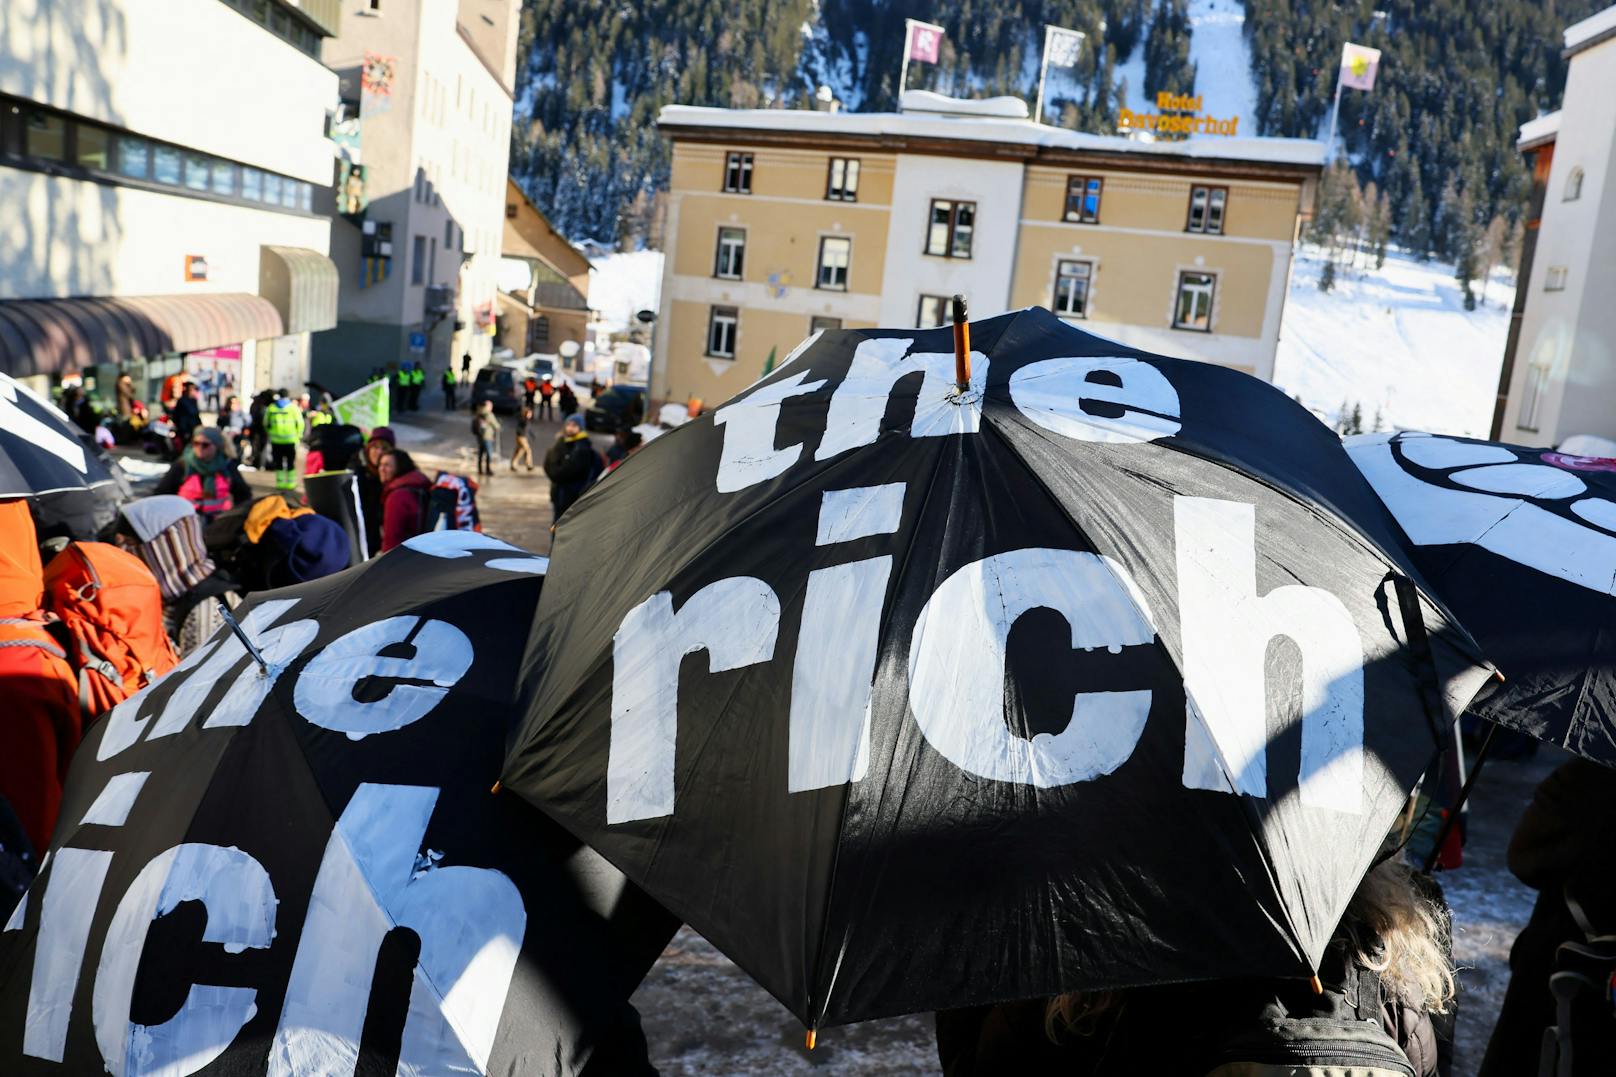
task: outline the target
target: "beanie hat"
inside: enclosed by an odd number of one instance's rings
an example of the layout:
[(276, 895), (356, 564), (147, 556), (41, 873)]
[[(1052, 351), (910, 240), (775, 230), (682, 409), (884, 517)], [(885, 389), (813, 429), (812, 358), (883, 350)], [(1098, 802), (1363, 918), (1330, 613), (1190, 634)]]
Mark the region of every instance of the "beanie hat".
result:
[(310, 513), (296, 517), (278, 519), (271, 523), (264, 536), (280, 556), (268, 575), (273, 586), (287, 586), (324, 577), (348, 567), (351, 543), (341, 525), (325, 517)]
[(575, 413), (565, 417), (564, 423), (568, 422), (577, 424), (582, 429), (586, 429), (584, 416), (580, 413)]
[(396, 437), (393, 430), (388, 426), (384, 425), (375, 427), (370, 432), (369, 440), (381, 440), (388, 444), (396, 447)]

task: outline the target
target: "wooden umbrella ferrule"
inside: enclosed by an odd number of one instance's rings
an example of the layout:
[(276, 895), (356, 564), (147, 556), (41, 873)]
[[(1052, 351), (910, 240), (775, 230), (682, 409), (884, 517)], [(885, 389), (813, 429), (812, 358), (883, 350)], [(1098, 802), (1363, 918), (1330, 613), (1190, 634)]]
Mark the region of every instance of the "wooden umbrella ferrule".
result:
[(961, 394), (969, 388), (971, 374), (970, 361), (970, 339), (965, 296), (957, 294), (952, 297), (952, 313), (954, 336), (956, 385)]

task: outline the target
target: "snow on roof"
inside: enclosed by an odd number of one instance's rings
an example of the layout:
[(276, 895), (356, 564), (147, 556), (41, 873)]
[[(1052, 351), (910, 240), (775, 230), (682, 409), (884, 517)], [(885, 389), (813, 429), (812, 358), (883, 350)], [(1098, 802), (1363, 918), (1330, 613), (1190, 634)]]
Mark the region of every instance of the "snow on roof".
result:
[(1616, 5), (1613, 5), (1565, 29), (1564, 34), (1565, 51), (1568, 55), (1598, 43), (1603, 40), (1616, 35)]
[(1025, 101), (1019, 97), (1003, 96), (981, 99), (964, 99), (922, 90), (911, 89), (903, 92), (900, 102), (900, 113), (930, 113), (1016, 120), (1027, 120), (1031, 114)]
[(1559, 129), (1561, 112), (1557, 110), (1538, 117), (1520, 126), (1517, 144), (1518, 150), (1525, 151), (1554, 140)]
[(1090, 134), (1019, 120), (971, 115), (831, 112), (777, 109), (728, 109), (670, 104), (660, 111), (658, 125), (664, 128), (721, 128), (806, 134), (933, 138), (1029, 145), (1041, 148), (1113, 152), (1170, 157), (1259, 162), (1318, 167), (1324, 163), (1324, 143), (1312, 139), (1195, 137), (1179, 141), (1146, 142), (1120, 136)]

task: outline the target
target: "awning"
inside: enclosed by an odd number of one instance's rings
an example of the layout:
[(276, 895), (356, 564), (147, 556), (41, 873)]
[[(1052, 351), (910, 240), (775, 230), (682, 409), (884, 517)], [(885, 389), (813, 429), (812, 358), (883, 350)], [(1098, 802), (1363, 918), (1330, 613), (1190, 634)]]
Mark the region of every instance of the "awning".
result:
[(284, 335), (283, 320), (273, 305), (260, 296), (242, 293), (0, 301), (0, 370), (15, 377), (72, 373), (100, 363), (114, 363), (172, 352), (186, 352)]
[(260, 266), (260, 293), (274, 305), (285, 325), (285, 333), (313, 332), (334, 328), (337, 322), (339, 279), (337, 268), (328, 257), (312, 249), (264, 245), (261, 249)]

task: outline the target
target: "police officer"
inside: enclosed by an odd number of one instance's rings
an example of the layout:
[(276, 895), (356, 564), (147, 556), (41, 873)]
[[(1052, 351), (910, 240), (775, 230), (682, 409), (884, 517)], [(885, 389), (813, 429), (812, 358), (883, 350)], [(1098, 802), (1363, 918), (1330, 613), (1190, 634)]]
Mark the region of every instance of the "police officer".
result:
[(296, 448), (304, 433), (305, 421), (301, 408), (289, 398), (284, 389), (278, 389), (275, 401), (266, 409), (265, 424), (271, 451), (271, 465), (276, 473), (276, 489), (284, 491), (295, 491)]
[(444, 409), (453, 412), (456, 408), (456, 391), (457, 381), (452, 363), (448, 363), (442, 374), (442, 385), (444, 396)]
[(419, 411), (420, 400), (425, 381), (425, 373), (423, 364), (417, 363), (412, 365), (411, 378), (411, 388), (409, 400), (409, 411)]

